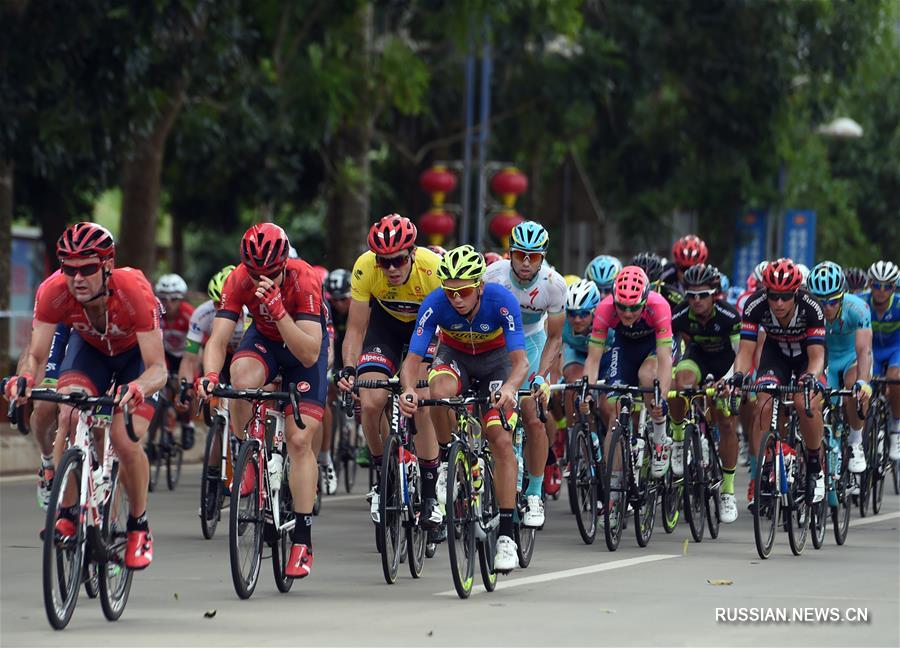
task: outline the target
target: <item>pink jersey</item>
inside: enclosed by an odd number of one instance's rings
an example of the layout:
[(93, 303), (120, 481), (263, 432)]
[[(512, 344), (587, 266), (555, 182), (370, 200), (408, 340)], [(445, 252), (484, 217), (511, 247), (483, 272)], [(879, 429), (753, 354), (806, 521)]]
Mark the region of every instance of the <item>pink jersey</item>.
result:
[(613, 296), (609, 295), (601, 301), (595, 310), (590, 341), (594, 345), (605, 346), (611, 329), (615, 331), (616, 338), (635, 340), (655, 334), (657, 346), (672, 345), (671, 307), (666, 299), (656, 291), (651, 291), (648, 295), (647, 301), (640, 317), (632, 326), (627, 327), (621, 322), (615, 307)]

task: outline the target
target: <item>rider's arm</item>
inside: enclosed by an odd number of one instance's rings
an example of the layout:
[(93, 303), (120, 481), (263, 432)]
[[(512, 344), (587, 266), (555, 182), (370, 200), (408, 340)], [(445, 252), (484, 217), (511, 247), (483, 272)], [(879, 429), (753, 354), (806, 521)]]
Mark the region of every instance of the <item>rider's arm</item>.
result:
[(657, 360), (657, 377), (663, 397), (667, 394), (671, 386), (672, 378), (673, 357), (671, 344), (658, 344), (656, 348)]
[(547, 376), (554, 367), (559, 357), (562, 347), (562, 334), (565, 323), (565, 311), (556, 314), (552, 314), (548, 317), (547, 324), (547, 340), (543, 349), (539, 366), (538, 375)]
[(857, 379), (860, 380), (870, 381), (872, 376), (872, 338), (873, 334), (871, 328), (861, 328), (856, 331), (855, 338), (855, 343), (857, 362)]
[(198, 354), (190, 351), (185, 350), (179, 366), (178, 377), (179, 384), (182, 380), (186, 380), (192, 384), (198, 372), (200, 365), (200, 358)]
[(143, 394), (149, 395), (157, 392), (165, 385), (168, 375), (162, 339), (158, 329), (135, 333), (141, 354), (144, 367), (144, 372), (135, 380), (141, 388)]
[(359, 358), (370, 315), (370, 307), (368, 302), (354, 300), (350, 304), (345, 335), (342, 350), (343, 359), (345, 366), (356, 366)]
[(203, 361), (203, 373), (207, 374), (211, 372), (220, 373), (223, 367), (227, 353), (227, 347), (236, 325), (236, 321), (227, 316), (220, 315), (214, 319), (210, 336), (204, 348)]
[(527, 356), (524, 349), (518, 349), (513, 351), (509, 351), (509, 357), (511, 364), (511, 369), (504, 386), (511, 386), (515, 391), (522, 384), (527, 376), (530, 367)]
[(806, 372), (814, 376), (818, 376), (824, 371), (825, 347), (821, 344), (809, 344), (807, 347), (807, 354), (808, 362)]
[(409, 350), (402, 365), (399, 377), (401, 385), (406, 392), (414, 390), (417, 382), (420, 368), (423, 360), (423, 356)]
[(33, 325), (33, 329), (30, 342), (27, 351), (21, 361), (18, 373), (23, 376), (26, 372), (34, 377), (34, 385), (39, 385), (42, 381), (57, 325), (36, 320)]
[(284, 317), (276, 321), (276, 325), (289, 351), (307, 368), (314, 366), (320, 356), (323, 332), (321, 322), (304, 319), (293, 321), (288, 317)]
[(742, 339), (740, 343), (734, 363), (734, 372), (746, 375), (754, 365), (754, 360), (757, 344), (756, 340)]

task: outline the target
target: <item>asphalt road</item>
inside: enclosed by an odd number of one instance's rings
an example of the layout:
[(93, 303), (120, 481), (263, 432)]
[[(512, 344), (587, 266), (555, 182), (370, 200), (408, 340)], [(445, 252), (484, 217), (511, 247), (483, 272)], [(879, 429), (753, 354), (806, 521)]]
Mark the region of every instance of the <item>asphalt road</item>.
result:
[[(549, 503), (547, 525), (540, 534), (532, 566), (502, 578), (495, 593), (476, 591), (468, 601), (459, 600), (454, 593), (444, 544), (426, 565), (422, 579), (412, 581), (404, 563), (397, 584), (385, 585), (362, 493), (327, 498), (313, 528), (314, 574), (283, 595), (276, 592), (268, 559), (253, 598), (241, 602), (234, 593), (228, 564), (227, 523), (210, 542), (202, 538), (197, 517), (199, 469), (187, 468), (177, 491), (152, 494), (149, 516), (155, 537), (155, 559), (149, 570), (136, 575), (126, 611), (116, 624), (105, 621), (98, 602), (81, 595), (71, 624), (60, 634), (51, 629), (45, 617), (41, 591), (41, 558), (38, 532), (44, 518), (35, 505), (34, 480), (0, 480), (0, 646), (362, 645), (505, 646), (557, 645), (900, 646), (900, 498), (888, 492), (881, 516), (853, 520), (846, 546), (836, 547), (830, 528), (824, 549), (815, 552), (809, 544), (802, 557), (791, 556), (785, 533), (779, 533), (772, 558), (761, 562), (754, 549), (752, 519), (743, 506), (737, 523), (722, 529), (719, 540), (685, 543), (690, 533), (684, 525), (666, 536), (658, 523), (648, 548), (638, 548), (629, 526), (618, 551), (609, 553), (601, 537), (591, 546), (583, 545), (565, 500)], [(791, 620), (795, 608), (819, 609), (800, 614), (840, 614), (841, 622), (717, 622), (717, 607), (753, 619), (761, 610), (784, 609)], [(845, 615), (858, 608), (866, 611), (868, 622), (852, 623)], [(739, 476), (737, 492), (744, 493), (746, 484)]]

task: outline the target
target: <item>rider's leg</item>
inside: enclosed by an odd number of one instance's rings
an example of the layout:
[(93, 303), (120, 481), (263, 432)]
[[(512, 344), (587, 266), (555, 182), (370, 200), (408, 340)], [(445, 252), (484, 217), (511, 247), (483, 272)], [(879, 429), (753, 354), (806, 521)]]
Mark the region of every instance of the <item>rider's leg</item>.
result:
[(526, 439), (524, 453), (529, 474), (529, 481), (526, 496), (540, 496), (543, 483), (544, 473), (549, 445), (544, 426), (538, 417), (536, 404), (533, 398), (525, 398), (520, 403), (520, 408), (526, 433)]
[[(260, 388), (267, 382), (268, 366), (256, 355), (237, 355), (232, 362), (230, 370), (232, 385), (235, 390)], [(229, 409), (232, 426), (235, 436), (242, 441), (246, 438), (246, 429), (253, 412), (251, 403), (242, 399), (229, 399)]]

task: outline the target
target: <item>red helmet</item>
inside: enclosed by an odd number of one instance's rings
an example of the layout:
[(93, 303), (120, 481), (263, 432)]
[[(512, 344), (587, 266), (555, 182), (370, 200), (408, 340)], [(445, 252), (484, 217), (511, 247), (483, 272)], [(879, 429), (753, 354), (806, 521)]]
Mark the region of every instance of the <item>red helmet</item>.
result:
[(685, 268), (705, 262), (708, 256), (708, 250), (704, 241), (695, 235), (686, 235), (675, 242), (672, 249), (672, 255), (674, 263), (680, 268)]
[(501, 255), (495, 252), (489, 252), (484, 252), (483, 256), (486, 264), (488, 266), (498, 261), (500, 261), (504, 258)]
[(410, 219), (396, 214), (390, 214), (382, 218), (371, 227), (368, 237), (368, 247), (373, 253), (381, 255), (391, 254), (411, 248), (415, 245), (417, 234), (417, 229)]
[(781, 258), (768, 264), (762, 273), (762, 281), (767, 290), (778, 292), (790, 292), (795, 291), (801, 286), (802, 280), (802, 274), (799, 267), (789, 258)]
[(646, 301), (650, 288), (650, 283), (646, 274), (643, 269), (637, 266), (626, 266), (617, 274), (614, 282), (613, 293), (615, 302), (627, 306), (632, 306), (640, 304)]
[(92, 222), (79, 222), (66, 229), (57, 241), (57, 255), (60, 260), (66, 259), (87, 258), (96, 256), (103, 260), (114, 257), (115, 251), (115, 244), (111, 233), (104, 227)]
[(291, 245), (285, 232), (280, 226), (268, 222), (251, 226), (244, 235), (241, 242), (241, 261), (250, 271), (260, 274), (269, 273), (274, 270), (279, 270), (285, 265)]

